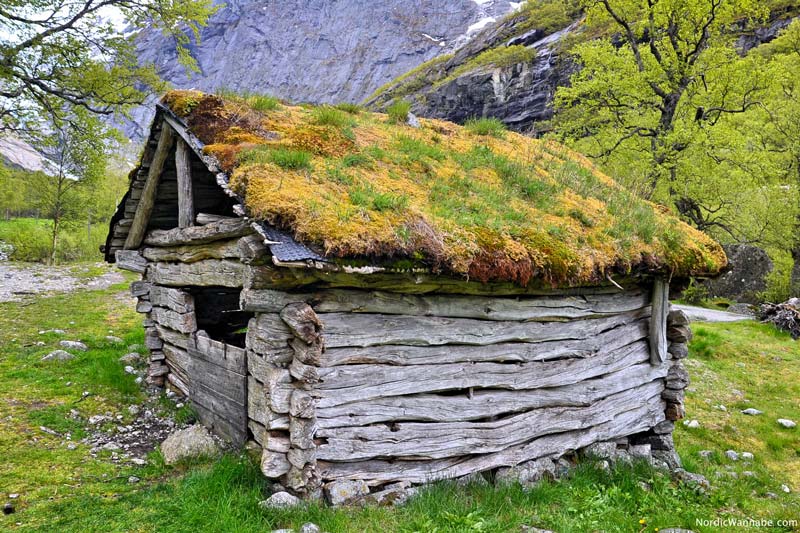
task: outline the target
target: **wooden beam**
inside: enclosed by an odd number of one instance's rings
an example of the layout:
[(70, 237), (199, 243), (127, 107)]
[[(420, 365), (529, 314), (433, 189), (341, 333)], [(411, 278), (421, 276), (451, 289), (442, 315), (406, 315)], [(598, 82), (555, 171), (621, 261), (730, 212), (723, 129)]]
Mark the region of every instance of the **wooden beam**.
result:
[(653, 284), (652, 301), (652, 312), (650, 322), (650, 330), (649, 334), (650, 344), (650, 360), (652, 364), (658, 365), (667, 359), (667, 346), (668, 346), (666, 334), (667, 326), (667, 316), (669, 312), (669, 285), (667, 281), (662, 279), (656, 279)]
[(182, 138), (177, 138), (176, 143), (175, 159), (177, 174), (178, 196), (178, 219), (180, 228), (191, 227), (194, 223), (194, 205), (192, 181), (191, 166), (191, 151), (188, 145)]
[(164, 123), (159, 139), (157, 147), (150, 165), (141, 198), (138, 204), (132, 224), (124, 245), (124, 249), (136, 249), (141, 245), (154, 207), (161, 173), (174, 140), (174, 130)]

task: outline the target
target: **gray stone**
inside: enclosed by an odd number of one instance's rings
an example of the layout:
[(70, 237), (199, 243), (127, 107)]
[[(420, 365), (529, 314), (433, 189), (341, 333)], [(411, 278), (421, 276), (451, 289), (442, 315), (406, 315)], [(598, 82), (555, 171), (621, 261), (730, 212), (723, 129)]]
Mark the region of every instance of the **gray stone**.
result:
[(124, 343), (124, 340), (119, 337), (111, 335), (109, 335), (105, 337), (106, 341), (112, 344), (120, 344)]
[(616, 455), (617, 449), (616, 443), (612, 442), (598, 442), (588, 446), (583, 450), (585, 454), (602, 459), (614, 459)]
[(772, 492), (768, 492), (764, 494), (767, 499), (777, 499), (777, 494), (776, 494)]
[(125, 373), (130, 374), (136, 374), (136, 370), (133, 366), (127, 365), (129, 366), (125, 366), (124, 369)]
[(739, 314), (743, 316), (754, 317), (755, 313), (752, 308), (750, 304), (742, 303), (736, 303), (727, 307), (726, 311), (730, 313)]
[(654, 466), (664, 469), (674, 470), (683, 466), (679, 455), (673, 450), (653, 450), (652, 453), (653, 462)]
[(791, 429), (796, 427), (796, 423), (793, 421), (789, 419), (778, 419), (777, 422), (780, 425), (785, 428)]
[(299, 498), (285, 491), (281, 491), (273, 494), (265, 500), (259, 502), (259, 506), (263, 509), (285, 508), (299, 506), (302, 502)]
[(362, 480), (342, 480), (330, 482), (324, 486), (325, 493), (330, 503), (335, 506), (340, 505), (346, 505), (352, 503), (369, 494), (369, 486)]
[(411, 127), (414, 128), (419, 128), (420, 124), (419, 120), (416, 115), (412, 114), (414, 113), (409, 112), (407, 117), (406, 124)]
[(756, 475), (754, 472), (750, 471), (742, 471), (742, 475), (746, 477), (755, 477)]
[(299, 533), (321, 533), (320, 527), (313, 523), (309, 522), (303, 524), (300, 528)]
[(742, 460), (747, 461), (751, 461), (754, 459), (754, 455), (750, 452), (741, 452), (740, 457)]
[(555, 478), (557, 468), (552, 458), (545, 457), (529, 461), (512, 467), (499, 468), (495, 476), (495, 481), (499, 483), (509, 483), (518, 482), (524, 486), (529, 486), (534, 484), (545, 478)]
[(521, 532), (524, 533), (556, 533), (553, 531), (548, 529), (544, 529), (530, 526), (523, 525), (522, 527), (521, 525)]
[(676, 343), (674, 342), (669, 344), (668, 351), (673, 357), (675, 359), (685, 359), (688, 355), (688, 345), (685, 343)]
[(766, 252), (760, 248), (755, 246), (734, 244), (723, 246), (729, 261), (730, 270), (715, 279), (704, 282), (710, 296), (727, 298), (739, 302), (754, 304), (759, 303), (759, 294), (767, 288), (766, 278), (773, 269), (773, 264)]
[(713, 454), (713, 451), (709, 450), (702, 450), (698, 452), (698, 455), (702, 458), (706, 459), (710, 458)]
[(710, 489), (710, 484), (706, 478), (700, 474), (689, 472), (684, 469), (680, 468), (673, 471), (673, 475), (679, 482), (704, 490)]
[(416, 488), (410, 486), (409, 482), (399, 482), (385, 486), (382, 490), (369, 494), (362, 499), (366, 503), (374, 504), (382, 506), (397, 506), (405, 504), (408, 500), (418, 492)]
[(165, 464), (170, 465), (174, 464), (182, 460), (199, 457), (216, 455), (219, 449), (217, 444), (206, 428), (200, 425), (194, 425), (185, 429), (179, 430), (171, 434), (167, 438), (161, 445), (161, 450)]
[(133, 464), (139, 466), (143, 466), (147, 464), (147, 460), (140, 458), (133, 458), (129, 461)]
[(694, 429), (700, 427), (700, 423), (696, 420), (692, 419), (694, 420), (687, 420), (682, 423), (685, 427)]
[(59, 341), (59, 345), (64, 348), (73, 350), (82, 351), (87, 351), (88, 349), (87, 345), (82, 342), (78, 341), (63, 340)]
[(746, 409), (741, 411), (741, 413), (746, 415), (755, 416), (763, 414), (763, 413), (764, 412), (754, 408), (748, 408)]
[(139, 353), (133, 352), (125, 354), (118, 359), (119, 362), (125, 365), (130, 365), (138, 363), (141, 361), (141, 357)]
[(734, 461), (738, 461), (740, 457), (739, 458), (739, 454), (736, 451), (732, 450), (727, 450), (726, 452), (725, 450), (725, 455), (729, 460)]
[(140, 482), (140, 478), (136, 476), (130, 476), (128, 479), (128, 483), (130, 483), (132, 484)]
[(781, 486), (781, 490), (785, 493), (791, 493), (791, 490), (789, 486), (785, 484), (782, 484)]
[(74, 359), (75, 357), (74, 355), (66, 351), (62, 350), (56, 350), (42, 357), (41, 361), (68, 361)]

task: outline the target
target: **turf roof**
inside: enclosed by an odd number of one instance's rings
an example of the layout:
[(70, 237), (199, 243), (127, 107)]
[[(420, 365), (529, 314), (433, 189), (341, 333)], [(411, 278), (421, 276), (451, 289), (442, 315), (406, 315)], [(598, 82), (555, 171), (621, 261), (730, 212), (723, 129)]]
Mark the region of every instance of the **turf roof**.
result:
[(716, 274), (727, 262), (718, 243), (669, 214), (667, 209), (645, 201), (624, 190), (582, 156), (557, 144), (491, 128), (465, 128), (445, 121), (421, 119), (416, 129), (386, 115), (349, 108), (286, 105), (260, 96), (210, 95), (192, 91), (173, 91), (164, 96), (164, 104), (182, 118), (229, 175), (231, 187), (244, 198), (248, 214), (292, 233), (297, 240), (313, 247), (332, 260), (355, 264), (381, 264), (398, 268), (422, 267), (484, 281), (512, 281), (524, 286), (534, 279), (553, 285), (577, 285), (603, 281), (610, 274), (664, 274), (678, 277)]

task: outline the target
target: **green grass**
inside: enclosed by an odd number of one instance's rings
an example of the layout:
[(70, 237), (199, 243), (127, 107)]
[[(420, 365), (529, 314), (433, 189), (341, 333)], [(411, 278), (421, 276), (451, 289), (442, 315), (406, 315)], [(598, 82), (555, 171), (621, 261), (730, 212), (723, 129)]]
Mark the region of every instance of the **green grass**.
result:
[(464, 125), (467, 130), (477, 135), (486, 135), (496, 137), (502, 137), (507, 129), (504, 123), (499, 119), (491, 117), (483, 117), (481, 118), (472, 118), (467, 120)]
[(335, 108), (350, 114), (352, 115), (356, 115), (360, 114), (363, 109), (362, 105), (346, 102), (341, 103), (333, 105)]
[(295, 150), (281, 147), (277, 148), (263, 146), (259, 146), (240, 153), (239, 160), (246, 164), (260, 164), (273, 163), (278, 166), (288, 170), (295, 170), (310, 169), (312, 156), (309, 152), (301, 150)]
[(394, 123), (404, 123), (407, 121), (411, 106), (409, 102), (402, 100), (398, 100), (387, 107), (387, 113), (390, 120)]
[[(707, 475), (714, 489), (705, 496), (640, 463), (601, 471), (590, 459), (583, 462), (565, 480), (544, 482), (527, 491), (516, 485), (494, 487), (474, 482), (463, 487), (448, 481), (429, 486), (403, 507), (331, 509), (317, 505), (278, 511), (261, 510), (256, 503), (269, 494), (269, 485), (251, 458), (231, 452), (217, 460), (173, 468), (164, 466), (157, 452), (151, 456), (149, 466), (136, 468), (115, 464), (107, 457), (90, 458), (86, 444), (67, 451), (63, 439), (41, 432), (40, 425), (79, 440), (89, 415), (108, 412), (127, 415), (127, 406), (143, 399), (117, 360), (129, 344), (142, 344), (143, 332), (124, 285), (104, 290), (38, 298), (21, 303), (0, 303), (0, 433), (0, 502), (6, 493), (20, 493), (15, 514), (0, 517), (0, 531), (116, 532), (129, 531), (189, 532), (204, 531), (264, 532), (279, 528), (296, 528), (308, 520), (333, 533), (376, 531), (407, 533), (515, 532), (525, 525), (563, 532), (641, 532), (681, 526), (700, 533), (720, 530), (696, 524), (697, 519), (733, 518), (798, 519), (800, 515), (800, 432), (777, 427), (776, 417), (800, 419), (800, 347), (785, 334), (757, 323), (695, 324), (688, 367), (693, 379), (687, 394), (687, 418), (700, 420), (700, 429), (689, 429), (679, 423), (674, 437), (687, 469)], [(91, 350), (66, 363), (45, 363), (39, 360), (63, 338), (84, 340)], [(756, 454), (753, 463), (732, 463), (723, 457), (727, 448)], [(760, 417), (747, 417), (738, 411), (751, 406), (765, 411)], [(117, 347), (104, 341), (108, 333), (123, 337), (125, 344)], [(65, 336), (37, 333), (54, 327), (68, 330)], [(705, 448), (714, 452), (710, 459), (701, 459), (696, 452)], [(796, 491), (785, 495), (779, 488), (785, 482)], [(140, 476), (142, 483), (128, 484), (128, 475)], [(188, 407), (176, 414), (177, 418), (192, 416)], [(788, 528), (759, 528), (759, 531), (792, 531)], [(754, 472), (752, 479), (741, 474), (745, 470)], [(84, 390), (92, 394), (79, 402)], [(724, 413), (714, 406), (726, 405)]]
[(340, 128), (351, 127), (354, 123), (348, 112), (332, 106), (325, 105), (315, 108), (312, 113), (314, 122), (320, 125), (328, 125)]

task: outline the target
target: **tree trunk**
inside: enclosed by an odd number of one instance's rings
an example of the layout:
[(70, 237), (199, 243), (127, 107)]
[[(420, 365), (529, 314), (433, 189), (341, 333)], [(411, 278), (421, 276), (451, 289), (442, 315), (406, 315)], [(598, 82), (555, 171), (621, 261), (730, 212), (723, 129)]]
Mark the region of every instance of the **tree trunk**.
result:
[(53, 220), (53, 227), (51, 245), (50, 262), (49, 260), (50, 265), (55, 265), (56, 261), (56, 253), (58, 238), (58, 234), (60, 219), (59, 213), (55, 213)]

